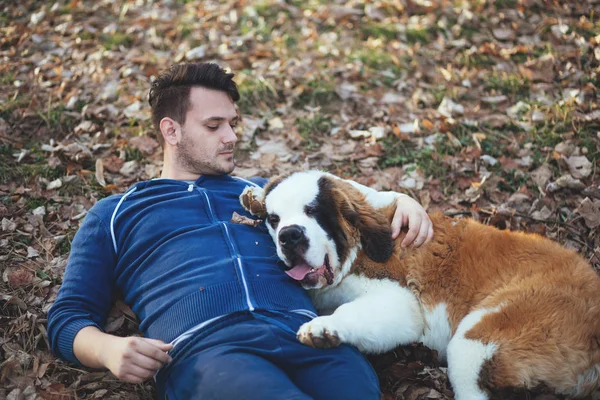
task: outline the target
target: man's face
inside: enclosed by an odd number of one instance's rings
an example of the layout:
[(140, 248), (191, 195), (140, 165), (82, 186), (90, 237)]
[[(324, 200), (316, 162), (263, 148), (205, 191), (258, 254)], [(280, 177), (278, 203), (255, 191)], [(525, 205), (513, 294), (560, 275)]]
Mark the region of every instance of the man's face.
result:
[(234, 149), (237, 138), (233, 129), (239, 120), (233, 102), (225, 92), (198, 87), (192, 87), (190, 91), (190, 101), (191, 107), (187, 113), (185, 122), (182, 126), (182, 137), (176, 148), (177, 161), (185, 170), (198, 175), (218, 175), (231, 173), (235, 167), (234, 160)]

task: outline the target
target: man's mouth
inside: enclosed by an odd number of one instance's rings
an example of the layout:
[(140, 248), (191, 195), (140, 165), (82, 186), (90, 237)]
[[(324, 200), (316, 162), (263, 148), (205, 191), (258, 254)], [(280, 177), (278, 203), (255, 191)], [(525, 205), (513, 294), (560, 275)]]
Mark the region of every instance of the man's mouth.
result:
[(329, 262), (329, 258), (326, 254), (323, 265), (317, 268), (312, 267), (305, 263), (301, 263), (286, 271), (285, 272), (292, 278), (298, 281), (314, 282), (319, 276), (323, 276), (326, 280), (328, 285), (333, 284), (333, 280), (334, 274)]

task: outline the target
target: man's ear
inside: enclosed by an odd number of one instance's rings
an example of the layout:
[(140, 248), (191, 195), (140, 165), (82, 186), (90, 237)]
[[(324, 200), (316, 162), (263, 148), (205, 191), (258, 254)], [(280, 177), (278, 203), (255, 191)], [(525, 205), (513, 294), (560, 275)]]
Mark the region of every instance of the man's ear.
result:
[(366, 201), (362, 195), (357, 192), (349, 195), (338, 190), (338, 195), (342, 197), (340, 208), (341, 215), (353, 226), (358, 230), (363, 251), (372, 260), (376, 262), (386, 262), (393, 254), (394, 242), (391, 236), (391, 227), (390, 223), (385, 215), (374, 208)]
[(247, 186), (243, 191), (239, 198), (241, 204), (250, 214), (258, 217), (264, 219), (266, 216), (266, 209), (264, 199), (264, 190), (261, 188), (253, 186)]
[(181, 138), (181, 125), (176, 121), (169, 117), (165, 117), (161, 119), (159, 126), (161, 133), (163, 137), (165, 142), (172, 146), (176, 146), (180, 142)]

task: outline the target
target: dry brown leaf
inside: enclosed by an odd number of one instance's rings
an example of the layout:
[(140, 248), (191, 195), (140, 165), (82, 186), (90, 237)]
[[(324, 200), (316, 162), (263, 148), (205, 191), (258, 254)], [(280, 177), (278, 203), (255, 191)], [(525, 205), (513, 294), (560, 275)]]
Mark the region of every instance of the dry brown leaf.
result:
[(577, 179), (586, 178), (591, 174), (592, 170), (592, 163), (584, 156), (572, 156), (565, 159), (567, 165), (572, 176)]
[(95, 165), (95, 176), (98, 183), (102, 186), (106, 186), (106, 182), (104, 176), (104, 167), (103, 160), (99, 158), (99, 159), (96, 160)]
[(254, 219), (241, 215), (236, 212), (233, 212), (230, 222), (238, 224), (248, 225), (249, 226), (255, 227), (262, 223), (262, 220), (258, 219)]
[(11, 287), (16, 288), (29, 285), (32, 283), (34, 276), (32, 272), (25, 268), (21, 268), (8, 274), (8, 282)]
[(580, 204), (576, 211), (580, 215), (584, 218), (586, 225), (591, 229), (595, 229), (600, 226), (600, 200), (596, 200), (592, 201), (590, 198), (586, 197)]
[(153, 154), (156, 148), (159, 147), (159, 143), (153, 138), (143, 135), (145, 136), (136, 136), (130, 139), (129, 143), (133, 148), (137, 149), (144, 154), (147, 155)]

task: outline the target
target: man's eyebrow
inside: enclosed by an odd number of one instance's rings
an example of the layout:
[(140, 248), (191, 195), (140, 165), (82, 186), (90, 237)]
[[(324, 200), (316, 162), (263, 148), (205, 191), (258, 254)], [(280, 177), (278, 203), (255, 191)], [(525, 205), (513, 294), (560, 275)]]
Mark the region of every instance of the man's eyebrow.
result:
[[(210, 117), (203, 120), (203, 122), (219, 122), (223, 121), (228, 120), (228, 119), (224, 117), (214, 116), (212, 117)], [(239, 117), (237, 115), (233, 117), (232, 116), (231, 121), (238, 121)]]

